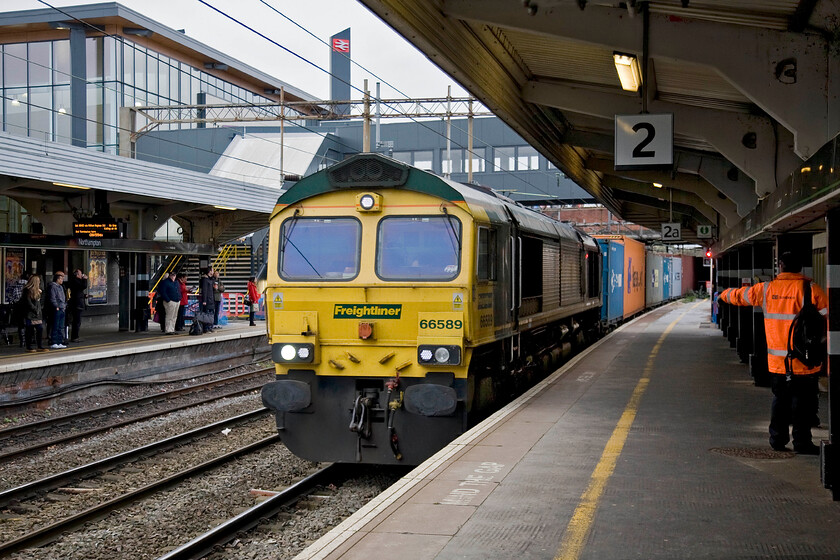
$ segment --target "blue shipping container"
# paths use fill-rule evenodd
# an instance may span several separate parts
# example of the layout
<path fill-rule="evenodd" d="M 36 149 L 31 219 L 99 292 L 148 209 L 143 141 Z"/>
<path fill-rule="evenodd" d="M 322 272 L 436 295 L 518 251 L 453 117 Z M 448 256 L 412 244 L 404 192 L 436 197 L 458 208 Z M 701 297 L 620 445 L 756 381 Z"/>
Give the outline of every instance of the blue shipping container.
<path fill-rule="evenodd" d="M 603 265 L 602 269 L 603 279 L 602 283 L 604 299 L 601 311 L 601 320 L 610 323 L 620 320 L 623 316 L 624 310 L 624 247 L 621 240 L 605 239 L 598 240 L 602 253 Z"/>

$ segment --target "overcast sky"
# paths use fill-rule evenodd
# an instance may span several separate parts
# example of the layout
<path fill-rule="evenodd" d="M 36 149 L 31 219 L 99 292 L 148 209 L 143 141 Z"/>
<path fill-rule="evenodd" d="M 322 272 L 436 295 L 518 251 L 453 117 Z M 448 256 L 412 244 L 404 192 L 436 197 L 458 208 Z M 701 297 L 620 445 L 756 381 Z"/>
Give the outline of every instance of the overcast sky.
<path fill-rule="evenodd" d="M 325 42 L 335 33 L 351 27 L 351 54 L 354 61 L 367 70 L 352 65 L 352 85 L 361 89 L 366 77 L 373 93 L 376 81 L 382 81 L 382 96 L 386 98 L 411 97 L 445 97 L 450 84 L 454 96 L 466 95 L 465 91 L 399 35 L 356 0 L 204 0 L 209 4 L 233 17 L 325 70 L 329 70 L 329 48 L 276 12 L 280 12 Z M 196 0 L 117 0 L 123 5 L 173 29 L 184 29 L 189 36 L 228 55 L 305 91 L 320 99 L 329 99 L 329 77 L 327 73 L 308 64 Z M 3 11 L 47 8 L 48 6 L 36 0 L 0 0 Z M 60 7 L 99 2 L 95 0 L 46 0 L 49 5 Z M 362 98 L 354 89 L 353 98 Z"/>

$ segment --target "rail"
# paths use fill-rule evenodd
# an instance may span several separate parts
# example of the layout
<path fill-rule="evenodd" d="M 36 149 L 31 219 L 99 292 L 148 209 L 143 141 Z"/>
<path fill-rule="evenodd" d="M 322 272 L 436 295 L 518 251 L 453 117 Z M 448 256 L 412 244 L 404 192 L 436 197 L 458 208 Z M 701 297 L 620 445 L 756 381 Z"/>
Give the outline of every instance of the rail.
<path fill-rule="evenodd" d="M 304 495 L 310 492 L 315 488 L 334 478 L 340 465 L 331 464 L 318 471 L 240 514 L 159 558 L 158 560 L 176 560 L 199 559 L 213 552 L 215 548 L 232 540 L 240 533 L 250 530 L 264 520 L 273 517 Z"/>

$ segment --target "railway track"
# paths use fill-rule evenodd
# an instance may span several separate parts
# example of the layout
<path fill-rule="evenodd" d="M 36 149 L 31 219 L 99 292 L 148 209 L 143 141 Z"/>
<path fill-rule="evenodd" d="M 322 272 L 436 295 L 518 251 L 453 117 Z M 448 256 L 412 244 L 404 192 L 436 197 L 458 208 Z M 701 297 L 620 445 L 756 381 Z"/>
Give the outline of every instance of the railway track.
<path fill-rule="evenodd" d="M 89 522 L 103 517 L 114 510 L 119 509 L 178 483 L 185 479 L 218 467 L 234 459 L 279 442 L 278 435 L 272 435 L 168 476 L 159 480 L 105 501 L 97 505 L 0 544 L 0 556 L 51 542 L 67 532 L 72 531 Z M 60 487 L 67 484 L 103 473 L 125 464 L 134 462 L 202 438 L 210 434 L 267 416 L 267 410 L 259 409 L 148 445 L 10 489 L 0 493 L 0 506 L 5 506 Z"/>
<path fill-rule="evenodd" d="M 116 428 L 222 399 L 234 397 L 257 390 L 263 385 L 264 379 L 257 383 L 237 390 L 210 396 L 204 399 L 126 419 L 124 415 L 127 410 L 134 409 L 187 396 L 192 394 L 246 381 L 251 378 L 259 379 L 273 368 L 265 368 L 258 371 L 240 374 L 158 394 L 129 400 L 104 407 L 79 412 L 12 427 L 0 430 L 0 448 L 8 450 L 0 453 L 0 461 L 8 460 L 56 445 L 84 438 Z M 64 432 L 72 430 L 74 426 L 94 418 L 115 414 L 120 414 L 122 420 L 93 428 L 89 428 L 55 437 L 17 449 L 13 449 L 20 440 L 30 438 L 34 434 L 39 434 L 60 428 Z"/>
<path fill-rule="evenodd" d="M 244 532 L 249 531 L 264 521 L 272 518 L 320 486 L 324 486 L 342 476 L 344 465 L 330 464 L 247 510 L 199 536 L 174 550 L 162 556 L 157 560 L 187 560 L 203 558 L 219 547 L 231 541 Z"/>

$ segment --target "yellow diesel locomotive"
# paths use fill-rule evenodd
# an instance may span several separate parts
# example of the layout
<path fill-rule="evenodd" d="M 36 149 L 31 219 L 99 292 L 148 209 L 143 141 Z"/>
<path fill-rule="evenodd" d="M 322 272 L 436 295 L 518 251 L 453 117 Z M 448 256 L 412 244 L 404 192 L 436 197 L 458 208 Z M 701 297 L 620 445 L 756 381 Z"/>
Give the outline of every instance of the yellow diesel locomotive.
<path fill-rule="evenodd" d="M 268 335 L 277 378 L 263 387 L 262 400 L 275 414 L 281 439 L 294 454 L 310 460 L 386 464 L 419 464 L 494 408 L 556 365 L 598 328 L 600 312 L 601 257 L 596 241 L 572 228 L 481 188 L 459 184 L 377 154 L 360 154 L 299 181 L 280 196 L 270 221 L 269 260 L 266 297 Z"/>

